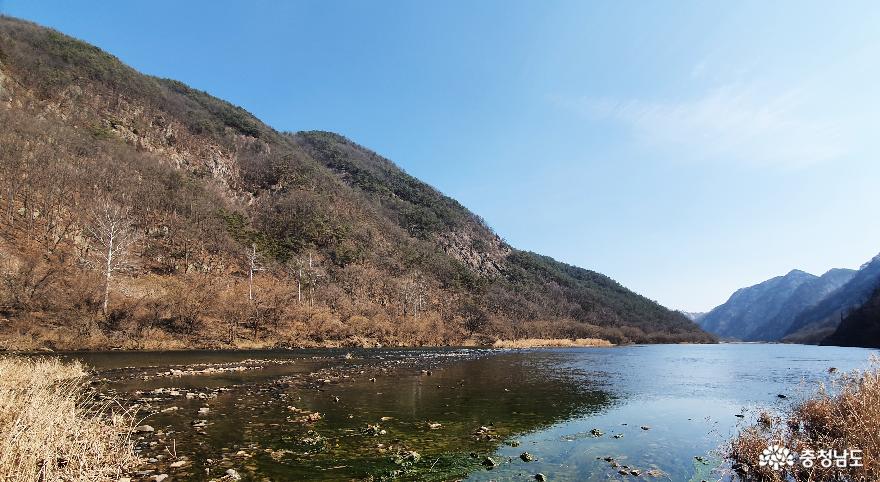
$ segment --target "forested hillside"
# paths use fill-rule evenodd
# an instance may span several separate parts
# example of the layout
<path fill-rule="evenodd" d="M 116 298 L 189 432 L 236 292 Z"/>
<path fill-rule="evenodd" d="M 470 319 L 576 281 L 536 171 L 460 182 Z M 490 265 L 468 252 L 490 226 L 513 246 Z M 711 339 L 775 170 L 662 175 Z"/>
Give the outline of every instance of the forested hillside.
<path fill-rule="evenodd" d="M 871 296 L 880 284 L 880 254 L 862 266 L 849 281 L 808 309 L 803 311 L 797 315 L 783 338 L 783 341 L 798 343 L 819 343 L 836 331 L 841 322 L 847 315 L 869 300 Z"/>
<path fill-rule="evenodd" d="M 880 348 L 880 288 L 878 288 L 866 302 L 845 317 L 832 335 L 823 340 L 822 344 L 827 345 Z"/>
<path fill-rule="evenodd" d="M 0 348 L 57 348 L 309 345 L 448 344 L 518 337 L 596 337 L 616 342 L 701 342 L 714 340 L 685 317 L 632 292 L 606 276 L 511 247 L 474 214 L 430 186 L 406 174 L 387 159 L 336 134 L 325 132 L 279 133 L 244 110 L 180 83 L 139 74 L 100 49 L 30 23 L 0 16 L 0 340 Z"/>

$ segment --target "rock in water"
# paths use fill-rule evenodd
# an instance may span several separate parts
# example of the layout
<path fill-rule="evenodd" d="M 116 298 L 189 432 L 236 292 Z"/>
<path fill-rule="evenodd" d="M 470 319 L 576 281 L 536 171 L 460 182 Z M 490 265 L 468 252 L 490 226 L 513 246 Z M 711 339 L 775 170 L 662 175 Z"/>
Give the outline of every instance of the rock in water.
<path fill-rule="evenodd" d="M 523 452 L 520 456 L 521 459 L 526 462 L 529 462 L 534 460 L 534 458 L 531 454 L 527 452 Z"/>
<path fill-rule="evenodd" d="M 155 431 L 155 430 L 152 426 L 148 425 L 143 425 L 135 427 L 134 432 L 139 433 L 151 433 Z"/>

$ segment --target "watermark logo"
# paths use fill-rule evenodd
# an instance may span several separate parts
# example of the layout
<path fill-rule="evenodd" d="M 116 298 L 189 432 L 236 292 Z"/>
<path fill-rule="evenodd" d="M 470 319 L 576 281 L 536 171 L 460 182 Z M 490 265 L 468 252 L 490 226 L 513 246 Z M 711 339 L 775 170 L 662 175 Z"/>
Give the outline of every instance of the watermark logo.
<path fill-rule="evenodd" d="M 759 467 L 769 467 L 779 472 L 794 465 L 796 460 L 800 466 L 808 469 L 818 465 L 824 468 L 832 468 L 862 467 L 862 449 L 850 449 L 841 451 L 828 449 L 815 451 L 808 448 L 799 453 L 795 452 L 784 446 L 774 444 L 764 449 L 759 457 Z"/>
<path fill-rule="evenodd" d="M 778 445 L 773 445 L 764 449 L 759 459 L 759 466 L 769 466 L 778 471 L 783 469 L 787 466 L 789 467 L 794 465 L 794 455 L 788 448 Z"/>

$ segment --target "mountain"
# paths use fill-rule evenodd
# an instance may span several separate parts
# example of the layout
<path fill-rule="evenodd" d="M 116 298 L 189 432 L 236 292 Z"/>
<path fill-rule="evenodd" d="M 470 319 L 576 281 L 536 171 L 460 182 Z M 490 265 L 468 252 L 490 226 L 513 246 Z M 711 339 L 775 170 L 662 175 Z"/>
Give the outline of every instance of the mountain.
<path fill-rule="evenodd" d="M 880 348 L 880 288 L 878 288 L 865 303 L 845 317 L 832 335 L 822 341 L 822 345 L 850 346 L 859 347 Z"/>
<path fill-rule="evenodd" d="M 849 281 L 811 307 L 798 314 L 782 338 L 783 341 L 797 343 L 818 343 L 834 333 L 843 318 L 848 314 L 869 300 L 869 299 L 880 284 L 880 254 L 861 267 Z"/>
<path fill-rule="evenodd" d="M 689 319 L 699 324 L 700 320 L 708 313 L 704 312 L 691 312 L 679 310 L 678 311 Z"/>
<path fill-rule="evenodd" d="M 783 306 L 801 286 L 818 278 L 814 275 L 798 270 L 793 270 L 784 276 L 779 276 L 755 285 L 737 290 L 725 303 L 715 308 L 705 315 L 699 322 L 700 326 L 705 330 L 723 338 L 746 339 L 761 326 L 778 316 Z"/>
<path fill-rule="evenodd" d="M 780 306 L 776 316 L 754 330 L 744 339 L 752 341 L 776 341 L 781 339 L 787 332 L 796 318 L 803 312 L 816 304 L 851 280 L 856 275 L 856 270 L 844 269 L 832 269 L 821 276 L 808 280 L 795 289 L 791 294 Z"/>
<path fill-rule="evenodd" d="M 177 81 L 144 76 L 98 48 L 28 22 L 0 16 L 0 258 L 0 338 L 2 346 L 63 348 L 393 344 L 457 344 L 496 338 L 541 337 L 597 337 L 616 342 L 706 342 L 714 340 L 684 316 L 630 291 L 607 276 L 512 247 L 494 233 L 480 217 L 374 152 L 338 134 L 316 131 L 291 133 L 277 131 L 244 110 Z"/>

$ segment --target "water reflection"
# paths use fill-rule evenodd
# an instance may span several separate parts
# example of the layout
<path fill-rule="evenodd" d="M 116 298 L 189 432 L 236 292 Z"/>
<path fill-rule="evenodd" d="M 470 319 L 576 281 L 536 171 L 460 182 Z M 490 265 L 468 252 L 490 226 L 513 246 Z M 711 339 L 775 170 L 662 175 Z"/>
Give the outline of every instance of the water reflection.
<path fill-rule="evenodd" d="M 276 480 L 347 480 L 372 476 L 422 480 L 450 480 L 484 468 L 483 460 L 514 439 L 574 418 L 595 414 L 611 404 L 614 399 L 603 387 L 605 382 L 578 369 L 560 371 L 553 357 L 524 356 L 514 352 L 490 353 L 467 351 L 445 363 L 446 351 L 360 351 L 349 360 L 334 352 L 233 353 L 103 354 L 76 355 L 97 367 L 111 380 L 104 388 L 149 404 L 146 421 L 157 429 L 156 435 L 145 435 L 146 456 L 156 458 L 171 449 L 190 458 L 185 475 L 188 480 L 209 480 L 230 467 L 245 475 Z M 286 363 L 276 365 L 264 364 L 267 368 L 207 376 L 159 377 L 170 366 L 182 367 L 197 363 L 240 362 L 257 357 L 265 359 L 274 355 Z M 297 423 L 291 406 L 305 413 L 320 412 L 322 420 L 309 424 Z M 232 390 L 217 393 L 215 399 L 185 398 L 186 392 L 213 394 L 208 389 L 223 386 Z M 419 455 L 418 464 L 401 461 L 401 455 L 415 450 Z M 165 470 L 167 458 L 156 463 L 157 474 Z M 162 386 L 167 390 L 158 396 L 148 392 Z M 206 420 L 198 434 L 191 424 Z M 322 383 L 324 376 L 335 378 L 333 383 Z M 177 396 L 165 396 L 172 387 Z"/>
<path fill-rule="evenodd" d="M 344 351 L 208 352 L 77 354 L 111 380 L 99 388 L 140 402 L 147 422 L 158 430 L 142 440 L 145 456 L 158 459 L 150 468 L 178 479 L 209 480 L 232 468 L 251 480 L 336 480 L 397 478 L 407 480 L 528 480 L 541 471 L 551 480 L 635 480 L 634 472 L 660 480 L 684 481 L 720 478 L 711 452 L 736 431 L 743 409 L 760 405 L 783 407 L 826 378 L 830 365 L 843 371 L 866 366 L 871 351 L 847 348 L 764 345 L 715 345 L 711 346 L 645 346 L 503 352 L 472 350 L 359 350 L 347 358 Z M 183 367 L 198 363 L 250 363 L 264 368 L 175 378 L 157 376 L 172 366 Z M 190 459 L 182 468 L 170 468 L 174 449 Z M 148 392 L 160 388 L 177 388 L 178 396 Z M 302 423 L 302 418 L 317 411 L 322 417 L 313 423 Z M 533 461 L 519 460 L 524 450 L 535 456 Z M 490 455 L 494 463 L 490 470 L 482 462 Z M 204 420 L 204 427 L 193 427 L 192 422 Z M 786 402 L 776 395 L 786 393 Z"/>

